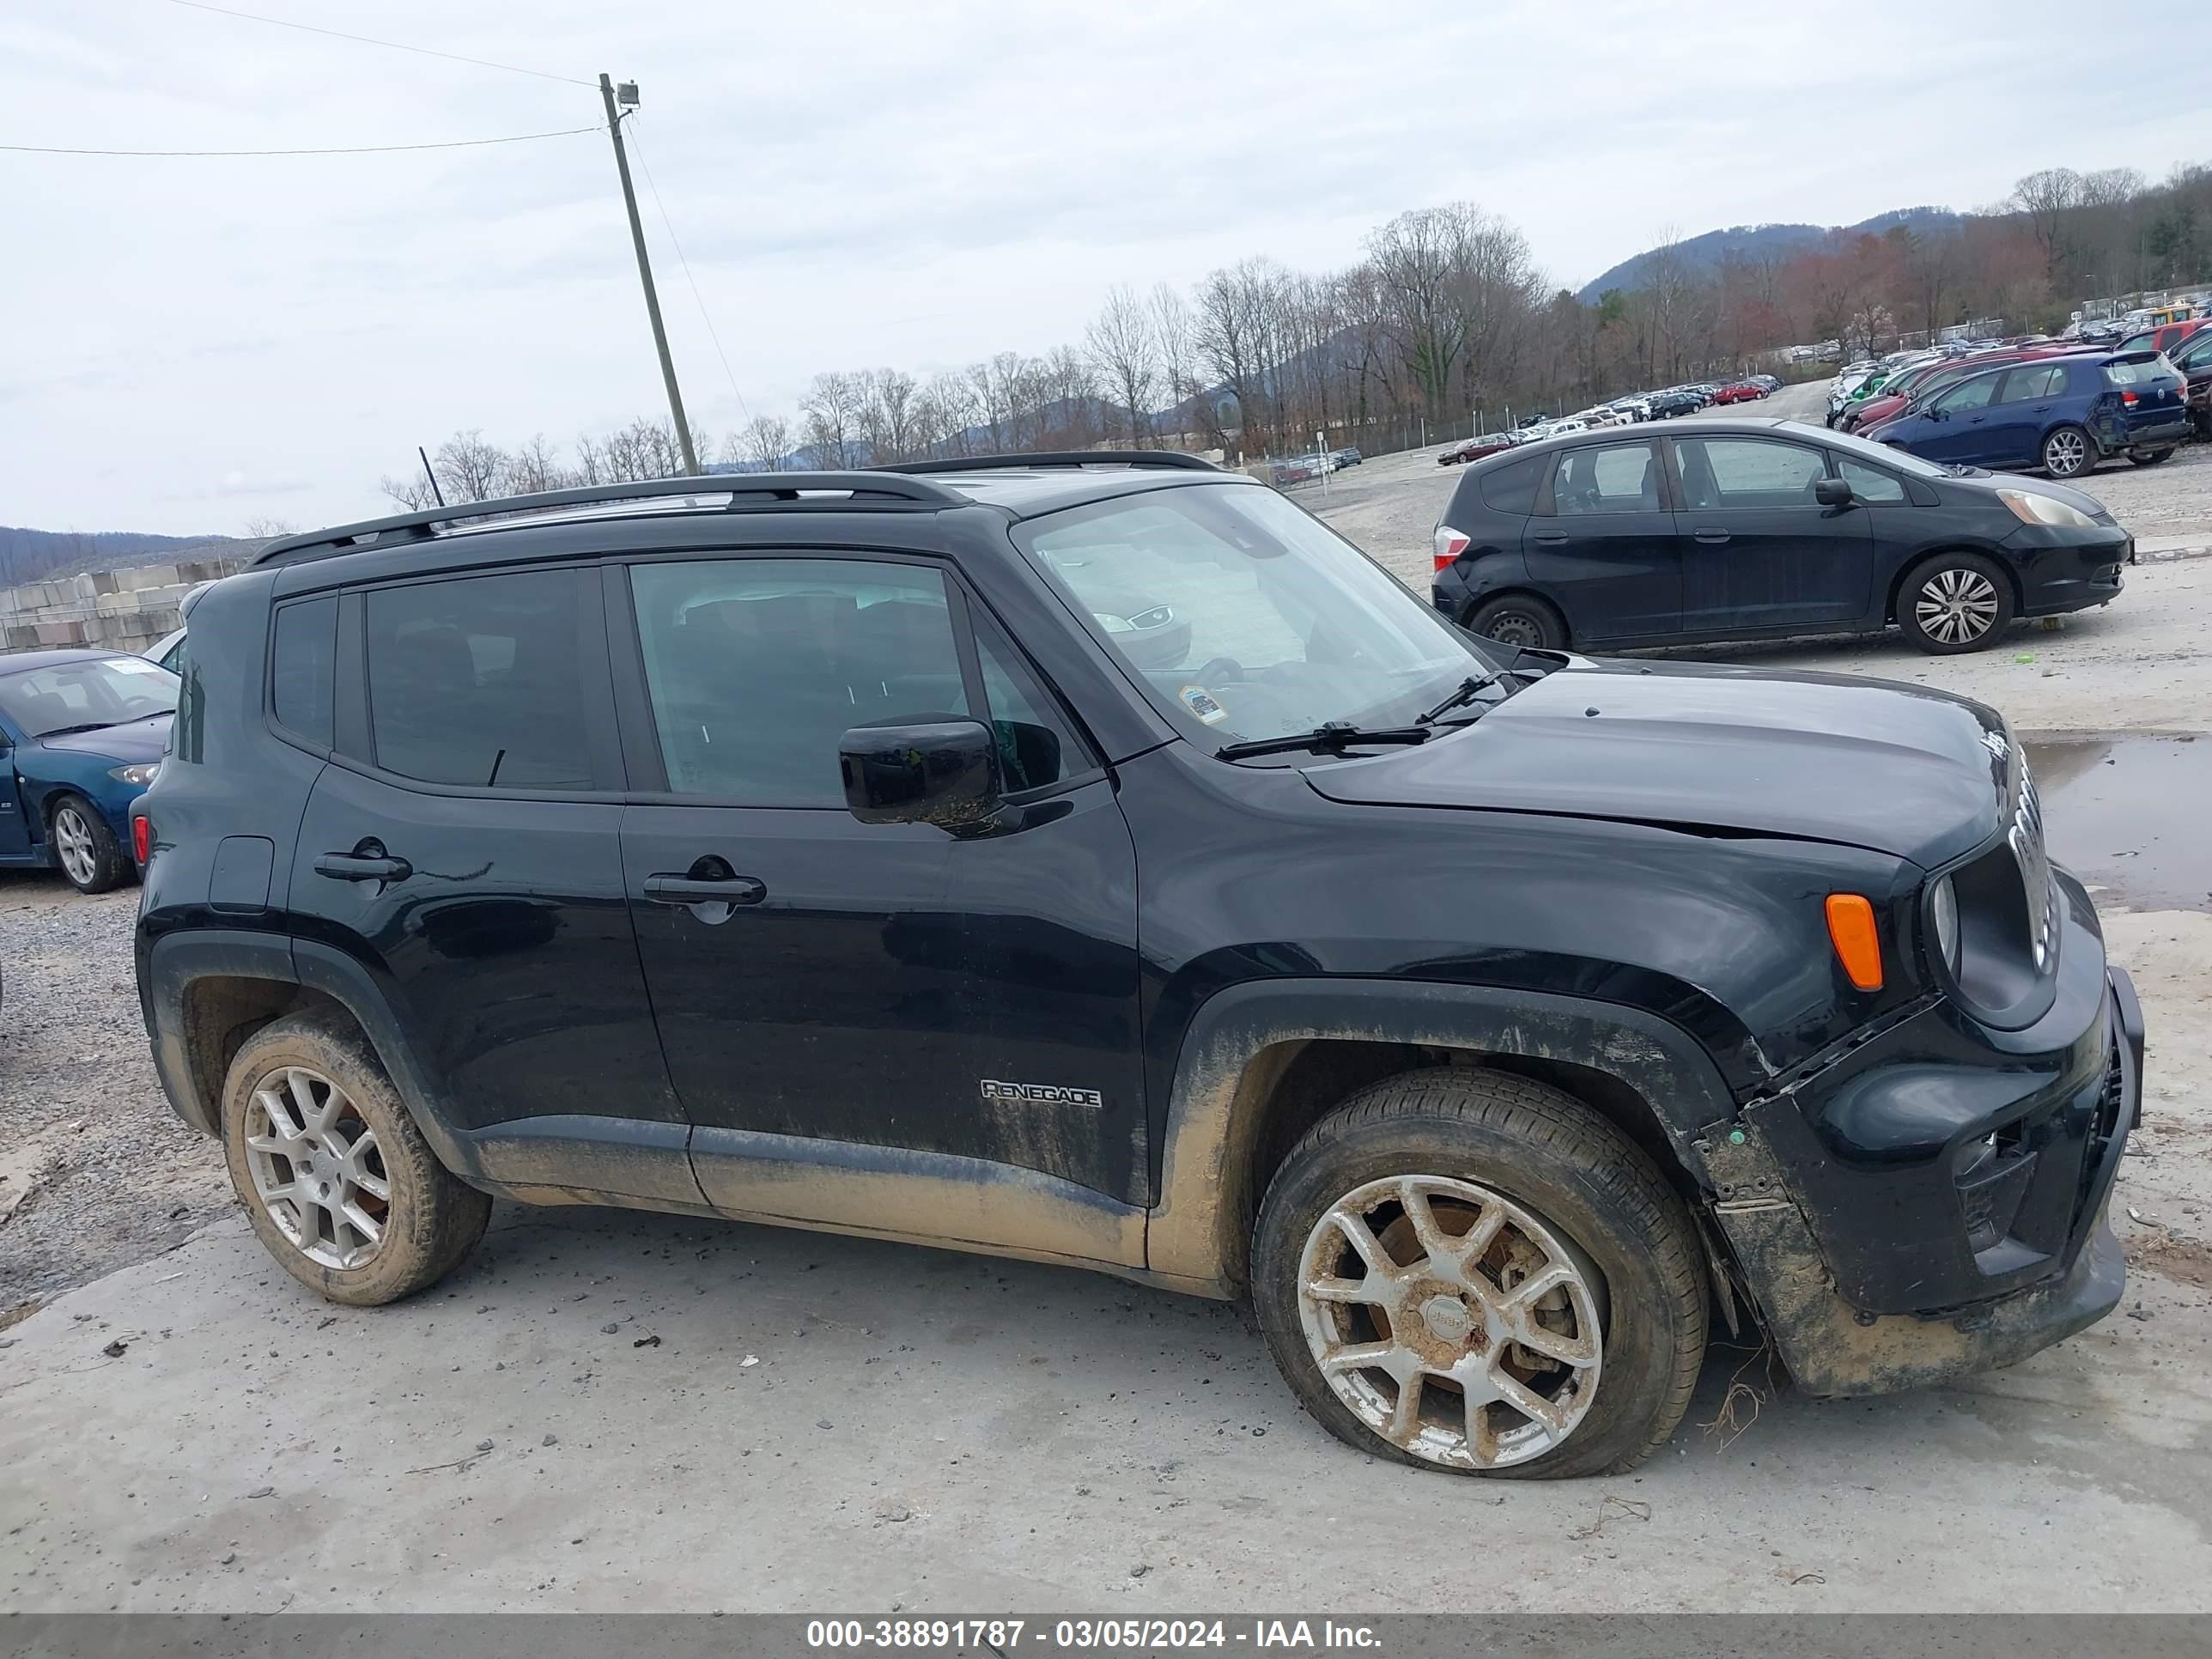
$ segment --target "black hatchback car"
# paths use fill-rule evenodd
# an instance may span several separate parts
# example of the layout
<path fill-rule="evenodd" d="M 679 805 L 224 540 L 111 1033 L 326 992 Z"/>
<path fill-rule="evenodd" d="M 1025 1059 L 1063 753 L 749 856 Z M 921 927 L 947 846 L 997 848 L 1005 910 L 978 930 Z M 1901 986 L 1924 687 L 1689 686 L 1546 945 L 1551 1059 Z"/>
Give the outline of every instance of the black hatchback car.
<path fill-rule="evenodd" d="M 1904 453 L 1794 421 L 1749 418 L 1704 421 L 1658 436 L 1592 431 L 1480 462 L 1461 480 L 1434 534 L 1436 608 L 1475 633 L 1510 646 L 1585 649 L 1882 630 L 1894 623 L 1922 650 L 1948 654 L 1989 647 L 2015 618 L 2053 615 L 2107 604 L 2120 592 L 2134 541 L 2097 500 L 2065 484 L 1923 461 Z"/>
<path fill-rule="evenodd" d="M 137 811 L 151 853 L 136 944 L 155 1069 L 176 1111 L 217 1137 L 253 1230 L 289 1274 L 338 1303 L 384 1304 L 437 1281 L 478 1241 L 494 1195 L 794 1225 L 1058 1262 L 1251 1304 L 1291 1390 L 1336 1435 L 1401 1463 L 1511 1477 L 1619 1472 L 1666 1443 L 1692 1396 L 1710 1322 L 1761 1321 L 1802 1386 L 1822 1395 L 1882 1392 L 2008 1363 L 2103 1316 L 2125 1281 L 2105 1211 L 2140 1097 L 2142 1022 L 2081 886 L 2047 861 L 2026 754 L 1993 710 L 1922 687 L 1494 648 L 1451 625 L 1320 522 L 1260 482 L 1151 451 L 643 483 L 418 513 L 279 542 L 194 604 L 173 750 Z M 1176 612 L 1134 649 L 1129 595 Z"/>

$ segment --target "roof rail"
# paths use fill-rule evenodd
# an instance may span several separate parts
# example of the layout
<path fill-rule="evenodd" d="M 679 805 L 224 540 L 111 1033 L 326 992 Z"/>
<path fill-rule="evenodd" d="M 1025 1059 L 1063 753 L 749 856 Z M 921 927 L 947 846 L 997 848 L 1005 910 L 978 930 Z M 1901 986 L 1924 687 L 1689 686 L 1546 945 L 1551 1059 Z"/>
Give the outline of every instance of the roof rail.
<path fill-rule="evenodd" d="M 953 458 L 896 463 L 876 470 L 887 472 L 917 475 L 1036 468 L 1079 468 L 1089 465 L 1114 465 L 1217 472 L 1223 470 L 1197 456 L 1181 452 L 1132 450 L 1069 451 Z"/>
<path fill-rule="evenodd" d="M 312 532 L 271 543 L 249 561 L 257 567 L 325 557 L 371 546 L 428 539 L 442 526 L 574 507 L 674 497 L 730 495 L 729 510 L 737 510 L 764 498 L 796 501 L 804 492 L 849 492 L 855 503 L 935 508 L 969 506 L 969 498 L 940 485 L 871 471 L 848 470 L 800 472 L 714 474 L 596 485 L 456 504 Z"/>

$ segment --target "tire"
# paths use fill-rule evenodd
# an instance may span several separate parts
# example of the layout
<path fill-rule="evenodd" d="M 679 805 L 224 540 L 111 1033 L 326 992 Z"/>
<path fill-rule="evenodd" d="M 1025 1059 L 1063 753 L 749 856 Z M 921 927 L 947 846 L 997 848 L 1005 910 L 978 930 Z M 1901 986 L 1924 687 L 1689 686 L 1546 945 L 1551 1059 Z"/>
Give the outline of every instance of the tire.
<path fill-rule="evenodd" d="M 222 1133 L 227 1164 L 235 1191 L 264 1246 L 293 1277 L 331 1301 L 358 1307 L 389 1304 L 435 1283 L 471 1252 L 486 1229 L 492 1200 L 449 1174 L 432 1153 L 377 1059 L 360 1036 L 334 1030 L 313 1015 L 293 1015 L 252 1034 L 231 1062 L 223 1096 Z"/>
<path fill-rule="evenodd" d="M 1901 629 L 1919 649 L 1932 654 L 1958 654 L 1986 648 L 1998 639 L 2014 617 L 2016 608 L 2009 580 L 1997 565 L 1981 555 L 1961 551 L 1936 555 L 1911 570 L 1899 589 L 1894 614 Z"/>
<path fill-rule="evenodd" d="M 1567 628 L 1555 607 L 1534 595 L 1510 594 L 1492 599 L 1477 608 L 1465 624 L 1469 631 L 1503 644 L 1553 650 L 1563 649 L 1567 642 Z"/>
<path fill-rule="evenodd" d="M 2137 466 L 2147 466 L 2154 465 L 2166 460 L 2175 452 L 2172 447 L 2151 450 L 2136 450 L 2130 452 L 2130 460 Z"/>
<path fill-rule="evenodd" d="M 1340 1438 L 1363 1451 L 1416 1467 L 1522 1480 L 1621 1474 L 1638 1466 L 1671 1436 L 1688 1405 L 1705 1348 L 1709 1285 L 1690 1214 L 1647 1155 L 1588 1108 L 1546 1085 L 1504 1073 L 1449 1066 L 1404 1074 L 1370 1086 L 1331 1112 L 1299 1141 L 1270 1182 L 1255 1230 L 1252 1298 L 1275 1360 L 1300 1402 Z M 1426 1206 L 1440 1243 L 1486 1228 L 1491 1239 L 1474 1264 L 1425 1252 L 1400 1194 L 1409 1188 Z M 1558 1280 L 1517 1324 L 1555 1345 L 1549 1359 L 1514 1340 L 1502 1306 L 1511 1286 L 1540 1277 Z M 1412 1401 L 1382 1366 L 1323 1368 L 1320 1352 L 1369 1343 L 1379 1358 L 1389 1350 L 1420 1384 Z M 1517 1395 L 1556 1414 L 1549 1425 L 1501 1398 L 1468 1410 L 1468 1392 L 1441 1377 L 1446 1364 L 1485 1390 L 1518 1383 Z M 1313 1297 L 1307 1285 L 1375 1286 L 1399 1300 L 1397 1318 L 1364 1299 Z M 1370 1244 L 1407 1271 L 1385 1283 L 1359 1262 Z M 1356 1245 L 1338 1218 L 1358 1212 L 1367 1240 Z"/>
<path fill-rule="evenodd" d="M 48 828 L 58 868 L 72 886 L 83 894 L 100 894 L 121 885 L 132 867 L 105 817 L 83 796 L 70 793 L 58 797 L 49 813 Z"/>
<path fill-rule="evenodd" d="M 2044 471 L 2057 481 L 2086 475 L 2094 469 L 2099 457 L 2094 440 L 2081 426 L 2065 425 L 2055 428 L 2044 439 L 2039 456 Z"/>

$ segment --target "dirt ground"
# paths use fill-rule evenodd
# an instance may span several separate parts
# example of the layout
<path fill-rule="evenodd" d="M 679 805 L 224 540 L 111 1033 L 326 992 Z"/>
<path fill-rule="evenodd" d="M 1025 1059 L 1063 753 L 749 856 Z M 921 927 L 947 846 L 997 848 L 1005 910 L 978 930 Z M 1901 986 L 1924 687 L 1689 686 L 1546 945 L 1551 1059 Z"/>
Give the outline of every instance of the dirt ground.
<path fill-rule="evenodd" d="M 0 1610 L 640 1609 L 1187 1612 L 1250 1610 L 2205 1610 L 2212 1596 L 2212 884 L 2201 883 L 2212 739 L 2212 558 L 2142 566 L 2111 610 L 1964 659 L 1925 659 L 1893 641 L 1801 643 L 1703 655 L 1867 673 L 1957 689 L 1995 703 L 2037 742 L 2054 842 L 2097 879 L 2112 955 L 2136 975 L 2150 1029 L 2144 1115 L 2112 1212 L 2133 1267 L 2122 1312 L 2016 1368 L 1899 1398 L 1824 1405 L 1780 1390 L 1731 1415 L 1730 1383 L 1764 1378 L 1747 1348 L 1717 1346 L 1675 1441 L 1634 1477 L 1560 1485 L 1497 1484 L 1409 1473 L 1342 1448 L 1298 1412 L 1243 1313 L 1079 1273 L 834 1237 L 634 1213 L 499 1208 L 484 1249 L 446 1285 L 400 1307 L 363 1312 L 323 1304 L 270 1263 L 229 1202 L 215 1147 L 175 1126 L 154 1085 L 130 979 L 131 892 L 85 901 L 45 877 L 0 879 Z M 1329 511 L 1418 578 L 1436 507 L 1455 473 L 1419 458 L 1359 469 Z M 2090 486 L 2118 507 L 2118 486 L 2162 490 L 2177 535 L 2212 537 L 2212 453 L 2099 476 Z"/>

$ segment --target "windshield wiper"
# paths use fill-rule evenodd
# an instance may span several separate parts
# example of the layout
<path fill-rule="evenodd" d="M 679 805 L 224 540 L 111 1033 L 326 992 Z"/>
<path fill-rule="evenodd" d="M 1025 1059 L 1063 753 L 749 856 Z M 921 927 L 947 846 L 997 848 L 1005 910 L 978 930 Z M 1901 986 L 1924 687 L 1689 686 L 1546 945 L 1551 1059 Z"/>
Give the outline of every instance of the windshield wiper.
<path fill-rule="evenodd" d="M 1492 674 L 1468 677 L 1438 704 L 1416 717 L 1416 724 L 1424 726 L 1431 726 L 1444 714 L 1469 703 L 1484 690 L 1499 683 L 1499 676 Z"/>
<path fill-rule="evenodd" d="M 110 726 L 119 722 L 90 721 L 52 729 L 39 734 L 41 738 L 58 735 L 65 735 L 107 729 Z"/>
<path fill-rule="evenodd" d="M 1437 733 L 1428 726 L 1364 730 L 1345 721 L 1328 722 L 1310 732 L 1270 738 L 1233 742 L 1215 751 L 1217 758 L 1234 759 L 1304 750 L 1340 756 L 1347 747 L 1371 745 L 1411 745 L 1424 743 Z"/>

